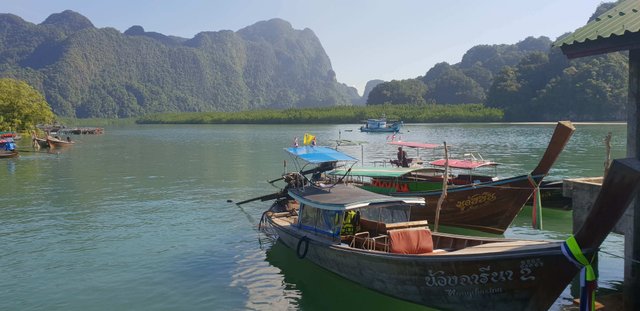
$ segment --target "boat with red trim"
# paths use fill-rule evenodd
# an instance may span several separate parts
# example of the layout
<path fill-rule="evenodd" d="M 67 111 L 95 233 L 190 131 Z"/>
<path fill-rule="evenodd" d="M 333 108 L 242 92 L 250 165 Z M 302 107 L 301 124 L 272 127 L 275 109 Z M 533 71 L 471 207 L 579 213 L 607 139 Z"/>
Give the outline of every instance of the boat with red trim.
<path fill-rule="evenodd" d="M 536 194 L 541 182 L 557 159 L 575 130 L 570 121 L 562 121 L 557 124 L 548 146 L 538 165 L 530 174 L 497 180 L 491 177 L 474 174 L 459 174 L 451 178 L 447 192 L 441 206 L 439 224 L 465 228 L 498 234 L 503 234 L 532 195 Z M 434 223 L 436 215 L 436 207 L 442 194 L 444 171 L 428 171 L 409 168 L 406 172 L 400 168 L 394 171 L 380 170 L 378 175 L 368 168 L 352 168 L 348 173 L 346 169 L 340 169 L 327 173 L 331 176 L 347 176 L 341 179 L 345 182 L 352 182 L 366 190 L 397 196 L 423 196 L 427 202 L 427 207 L 413 212 L 417 219 L 426 219 Z M 450 166 L 465 168 L 491 167 L 497 165 L 492 161 L 450 160 Z M 444 160 L 431 161 L 436 165 L 442 165 Z"/>

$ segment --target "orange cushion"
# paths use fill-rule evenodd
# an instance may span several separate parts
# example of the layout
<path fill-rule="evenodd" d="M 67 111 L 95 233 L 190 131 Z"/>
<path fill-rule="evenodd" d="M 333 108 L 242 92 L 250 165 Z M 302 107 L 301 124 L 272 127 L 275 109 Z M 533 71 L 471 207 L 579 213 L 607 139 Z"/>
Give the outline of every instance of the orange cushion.
<path fill-rule="evenodd" d="M 411 228 L 405 229 L 391 230 L 388 232 L 390 241 L 390 253 L 409 254 L 414 254 L 431 253 L 433 250 L 433 242 L 430 230 L 423 228 Z"/>

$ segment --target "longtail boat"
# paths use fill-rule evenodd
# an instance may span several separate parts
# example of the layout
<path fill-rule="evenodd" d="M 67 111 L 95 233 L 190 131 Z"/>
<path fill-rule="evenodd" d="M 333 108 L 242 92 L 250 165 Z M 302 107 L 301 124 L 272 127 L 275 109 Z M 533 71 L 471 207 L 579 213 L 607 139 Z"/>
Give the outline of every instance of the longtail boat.
<path fill-rule="evenodd" d="M 32 139 L 33 143 L 33 146 L 36 148 L 49 148 L 49 144 L 46 138 L 39 138 L 34 136 Z"/>
<path fill-rule="evenodd" d="M 407 157 L 409 165 L 404 167 L 399 164 L 399 160 L 382 161 L 374 161 L 374 166 L 353 167 L 347 179 L 354 182 L 361 188 L 378 193 L 389 194 L 396 192 L 408 192 L 441 190 L 445 172 L 443 159 L 427 162 L 420 157 L 420 150 L 442 148 L 443 145 L 427 143 L 406 141 L 391 141 L 386 144 L 402 147 L 407 147 L 418 150 L 416 157 Z M 449 166 L 451 170 L 448 175 L 447 183 L 451 186 L 491 181 L 497 181 L 495 170 L 499 163 L 482 159 L 478 160 L 473 154 L 465 154 L 463 158 L 457 159 L 449 159 Z M 329 176 L 343 175 L 345 169 L 328 172 Z M 479 168 L 493 168 L 493 173 L 480 172 Z"/>
<path fill-rule="evenodd" d="M 547 310 L 572 280 L 581 268 L 587 272 L 587 280 L 593 283 L 590 263 L 602 242 L 640 189 L 640 163 L 637 159 L 613 160 L 599 196 L 582 227 L 576 234 L 565 241 L 484 238 L 431 232 L 426 221 L 413 221 L 413 213 L 424 208 L 422 198 L 391 197 L 369 192 L 347 184 L 320 185 L 311 183 L 303 176 L 291 177 L 284 196 L 276 199 L 269 209 L 263 213 L 259 226 L 263 231 L 296 252 L 298 258 L 308 260 L 342 277 L 387 295 L 430 307 L 448 310 Z"/>
<path fill-rule="evenodd" d="M 62 140 L 54 137 L 48 136 L 46 140 L 50 148 L 58 148 L 71 146 L 76 143 L 70 140 Z"/>
<path fill-rule="evenodd" d="M 536 190 L 539 185 L 559 156 L 575 130 L 574 126 L 568 121 L 557 122 L 557 124 L 548 146 L 538 165 L 530 174 L 497 180 L 489 180 L 458 185 L 448 188 L 446 197 L 442 203 L 438 224 L 472 229 L 491 233 L 502 234 Z M 441 185 L 433 182 L 433 177 L 422 181 L 420 175 L 411 170 L 411 175 L 402 175 L 407 178 L 394 180 L 387 178 L 373 177 L 369 183 L 358 184 L 370 191 L 383 192 L 379 189 L 386 189 L 386 193 L 393 196 L 421 196 L 426 198 L 427 208 L 414 211 L 413 215 L 414 219 L 426 219 L 434 223 L 437 203 L 442 194 Z M 474 164 L 468 161 L 461 161 L 455 165 L 462 167 Z M 347 173 L 345 169 L 329 173 L 340 176 Z M 359 174 L 357 168 L 353 168 L 351 174 Z M 439 160 L 431 163 L 442 164 Z M 491 161 L 483 165 L 493 165 Z M 466 177 L 457 177 L 462 180 Z M 473 177 L 474 181 L 479 177 Z"/>

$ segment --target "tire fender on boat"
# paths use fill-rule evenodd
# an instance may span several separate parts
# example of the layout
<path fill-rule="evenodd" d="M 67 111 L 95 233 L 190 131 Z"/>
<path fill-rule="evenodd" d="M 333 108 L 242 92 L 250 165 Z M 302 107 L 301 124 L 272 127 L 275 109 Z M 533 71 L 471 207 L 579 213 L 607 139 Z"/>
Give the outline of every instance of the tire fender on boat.
<path fill-rule="evenodd" d="M 305 257 L 308 251 L 309 245 L 309 240 L 307 236 L 303 236 L 299 241 L 297 245 L 296 252 L 297 257 L 300 259 L 306 258 Z M 305 245 L 304 250 L 302 253 L 300 252 L 303 241 Z"/>

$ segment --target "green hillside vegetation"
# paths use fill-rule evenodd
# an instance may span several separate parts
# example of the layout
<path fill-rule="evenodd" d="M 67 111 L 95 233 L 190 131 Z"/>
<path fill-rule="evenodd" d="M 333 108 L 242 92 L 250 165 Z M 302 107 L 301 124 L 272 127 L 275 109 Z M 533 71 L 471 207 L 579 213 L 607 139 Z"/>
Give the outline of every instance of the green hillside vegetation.
<path fill-rule="evenodd" d="M 495 76 L 500 74 L 501 70 L 506 66 L 516 66 L 520 60 L 530 53 L 548 50 L 552 41 L 546 37 L 535 38 L 530 37 L 514 45 L 479 45 L 471 48 L 464 55 L 460 63 L 452 65 L 445 62 L 439 63 L 427 71 L 426 75 L 415 78 L 379 84 L 371 91 L 367 100 L 367 105 L 374 105 L 386 103 L 396 104 L 411 103 L 461 104 L 485 102 L 487 97 L 487 93 L 492 85 Z"/>
<path fill-rule="evenodd" d="M 506 121 L 553 121 L 564 119 L 579 121 L 625 120 L 627 95 L 628 56 L 621 52 L 569 61 L 547 37 L 529 37 L 515 44 L 477 45 L 468 50 L 458 64 L 438 63 L 420 77 L 386 82 L 374 79 L 367 84 L 364 97 L 359 97 L 355 89 L 338 82 L 330 61 L 317 37 L 310 29 L 296 30 L 286 21 L 279 19 L 263 21 L 236 31 L 200 32 L 192 38 L 182 38 L 146 31 L 140 26 L 133 26 L 123 33 L 113 28 L 97 28 L 86 18 L 72 10 L 50 16 L 37 26 L 11 14 L 0 14 L 0 76 L 25 81 L 44 95 L 52 110 L 58 117 L 124 119 L 152 115 L 139 120 L 185 120 L 198 123 L 247 123 L 304 122 L 330 123 L 353 122 L 382 115 L 376 106 L 401 106 L 400 111 L 413 111 L 406 115 L 396 115 L 406 122 L 452 122 L 458 120 L 495 120 L 496 116 Z M 613 3 L 600 4 L 591 19 L 611 8 Z M 179 112 L 202 113 L 180 116 Z"/>
<path fill-rule="evenodd" d="M 12 14 L 0 14 L 0 75 L 26 81 L 44 94 L 56 115 L 64 117 L 124 118 L 158 112 L 234 111 L 271 108 L 318 107 L 324 106 L 349 105 L 360 100 L 355 89 L 337 82 L 328 57 L 314 33 L 310 29 L 294 30 L 288 22 L 278 19 L 264 21 L 237 31 L 202 32 L 190 39 L 172 37 L 153 32 L 145 32 L 141 26 L 135 26 L 122 33 L 112 28 L 95 28 L 88 19 L 72 10 L 52 15 L 39 25 L 31 24 Z"/>
<path fill-rule="evenodd" d="M 530 37 L 513 45 L 479 45 L 468 50 L 458 64 L 440 63 L 431 68 L 424 76 L 379 84 L 371 90 L 366 105 L 392 104 L 446 104 L 483 103 L 488 107 L 503 109 L 505 121 L 556 121 L 562 119 L 570 119 L 576 121 L 596 121 L 625 120 L 626 116 L 625 106 L 627 101 L 628 57 L 625 53 L 612 53 L 599 56 L 581 58 L 569 61 L 558 48 L 552 48 L 550 39 L 546 37 L 534 38 Z M 613 6 L 613 3 L 602 3 L 591 18 L 595 18 Z"/>
<path fill-rule="evenodd" d="M 370 118 L 378 118 L 384 114 L 390 120 L 401 120 L 406 123 L 464 122 L 497 122 L 503 120 L 503 113 L 500 109 L 484 107 L 482 104 L 446 105 L 391 105 L 387 104 L 370 107 L 347 106 L 318 108 L 274 110 L 260 110 L 237 112 L 178 113 L 169 113 L 155 114 L 139 118 L 136 122 L 140 124 L 305 124 L 309 123 L 320 124 L 343 124 L 358 123 Z"/>

